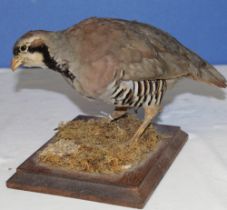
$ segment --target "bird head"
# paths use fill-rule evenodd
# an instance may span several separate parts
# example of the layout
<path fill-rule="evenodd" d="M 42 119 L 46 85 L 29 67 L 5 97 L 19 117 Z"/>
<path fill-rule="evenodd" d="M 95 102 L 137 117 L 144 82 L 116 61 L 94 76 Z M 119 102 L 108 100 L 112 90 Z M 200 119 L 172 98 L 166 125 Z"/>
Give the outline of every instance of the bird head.
<path fill-rule="evenodd" d="M 23 35 L 15 44 L 13 50 L 13 58 L 11 64 L 11 68 L 14 72 L 18 67 L 22 66 L 29 67 L 37 67 L 46 68 L 47 66 L 45 63 L 45 58 L 47 58 L 47 56 L 50 56 L 49 51 L 49 44 L 50 36 L 52 36 L 52 33 L 47 31 L 32 31 Z"/>

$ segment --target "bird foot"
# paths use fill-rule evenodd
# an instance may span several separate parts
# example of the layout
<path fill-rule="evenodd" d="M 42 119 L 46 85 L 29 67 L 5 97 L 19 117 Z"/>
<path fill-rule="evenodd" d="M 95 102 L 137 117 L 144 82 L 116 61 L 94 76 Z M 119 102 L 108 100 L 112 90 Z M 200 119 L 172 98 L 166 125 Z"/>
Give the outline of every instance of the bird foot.
<path fill-rule="evenodd" d="M 131 147 L 132 147 L 132 146 L 137 144 L 139 142 L 140 138 L 138 135 L 136 138 L 135 134 L 134 136 L 124 143 L 124 147 L 128 147 L 126 148 Z"/>
<path fill-rule="evenodd" d="M 139 138 L 143 135 L 141 133 L 140 135 L 136 133 L 132 136 L 132 138 L 127 142 L 132 143 L 136 143 L 141 139 Z"/>
<path fill-rule="evenodd" d="M 114 119 L 111 114 L 108 113 L 103 111 L 100 111 L 100 115 L 98 116 L 105 118 L 110 122 L 114 120 Z"/>
<path fill-rule="evenodd" d="M 122 111 L 114 110 L 116 111 L 112 112 L 112 114 L 107 113 L 102 111 L 100 113 L 102 117 L 104 117 L 110 122 L 117 120 L 122 117 L 126 116 L 127 114 L 127 112 L 126 111 Z"/>

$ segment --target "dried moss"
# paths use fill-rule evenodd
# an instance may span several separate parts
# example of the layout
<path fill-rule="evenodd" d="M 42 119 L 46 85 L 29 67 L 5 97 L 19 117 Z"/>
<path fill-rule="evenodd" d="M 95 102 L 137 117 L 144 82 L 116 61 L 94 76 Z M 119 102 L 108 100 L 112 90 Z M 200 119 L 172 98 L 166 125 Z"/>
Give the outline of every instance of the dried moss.
<path fill-rule="evenodd" d="M 127 143 L 133 135 L 141 123 L 142 122 L 133 116 L 129 116 L 110 123 L 106 118 L 93 119 L 87 120 L 89 121 L 81 120 L 72 121 L 60 125 L 57 133 L 53 141 L 46 146 L 38 155 L 38 160 L 39 162 L 48 166 L 57 167 L 63 169 L 80 171 L 85 172 L 106 173 L 104 174 L 113 173 L 119 173 L 132 167 L 145 158 L 149 152 L 153 150 L 158 141 L 158 136 L 154 128 L 151 126 L 147 129 L 139 141 L 132 144 Z"/>

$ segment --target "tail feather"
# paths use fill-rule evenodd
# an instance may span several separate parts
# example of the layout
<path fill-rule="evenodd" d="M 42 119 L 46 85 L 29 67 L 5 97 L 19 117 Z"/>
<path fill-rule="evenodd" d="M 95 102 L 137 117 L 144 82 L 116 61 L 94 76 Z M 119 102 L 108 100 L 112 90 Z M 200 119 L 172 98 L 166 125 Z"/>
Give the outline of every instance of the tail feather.
<path fill-rule="evenodd" d="M 216 69 L 211 65 L 207 64 L 207 65 L 203 67 L 198 69 L 197 71 L 192 74 L 193 79 L 198 80 L 200 80 L 207 83 L 212 84 L 216 86 L 221 88 L 225 88 L 227 87 L 227 83 L 225 77 L 220 73 L 219 73 L 217 69 Z"/>

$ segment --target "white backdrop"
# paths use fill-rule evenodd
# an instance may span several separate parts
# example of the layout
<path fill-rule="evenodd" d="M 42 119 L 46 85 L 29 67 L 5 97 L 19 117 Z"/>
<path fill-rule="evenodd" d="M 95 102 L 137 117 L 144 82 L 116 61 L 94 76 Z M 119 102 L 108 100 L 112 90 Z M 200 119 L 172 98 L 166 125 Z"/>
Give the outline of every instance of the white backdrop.
<path fill-rule="evenodd" d="M 73 210 L 78 209 L 82 210 L 107 209 L 126 209 L 121 207 L 69 198 L 37 193 L 20 191 L 6 188 L 5 182 L 15 171 L 17 166 L 48 140 L 52 137 L 59 122 L 71 120 L 79 114 L 97 114 L 101 111 L 110 112 L 112 107 L 99 102 L 90 102 L 78 95 L 74 91 L 57 73 L 43 70 L 23 70 L 13 73 L 8 69 L 0 69 L 0 76 L 0 197 L 0 209 L 5 210 L 38 210 L 42 209 L 55 210 Z M 209 209 L 226 210 L 227 204 L 227 91 L 189 80 L 182 80 L 171 90 L 166 95 L 164 109 L 157 119 L 158 123 L 163 124 L 178 125 L 189 134 L 189 139 L 169 170 L 146 205 L 145 209 L 164 210 L 205 210 Z M 221 72 L 227 77 L 227 66 L 218 66 Z"/>

